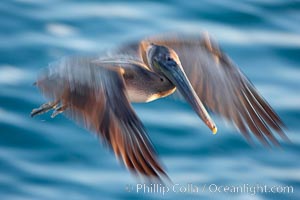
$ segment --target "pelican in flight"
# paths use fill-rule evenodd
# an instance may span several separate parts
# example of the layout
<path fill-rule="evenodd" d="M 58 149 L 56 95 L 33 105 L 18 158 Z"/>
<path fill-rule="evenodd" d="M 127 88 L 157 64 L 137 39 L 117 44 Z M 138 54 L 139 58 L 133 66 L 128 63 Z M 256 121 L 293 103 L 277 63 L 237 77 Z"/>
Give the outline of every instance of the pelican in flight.
<path fill-rule="evenodd" d="M 280 118 L 258 92 L 247 78 L 206 34 L 197 37 L 176 34 L 172 35 L 164 35 L 152 37 L 117 48 L 112 53 L 99 56 L 80 56 L 68 57 L 51 64 L 38 78 L 36 85 L 49 101 L 31 112 L 31 116 L 44 113 L 53 109 L 52 117 L 63 112 L 72 119 L 82 124 L 88 129 L 100 135 L 103 140 L 114 152 L 117 158 L 122 161 L 130 171 L 141 176 L 160 180 L 167 175 L 159 160 L 142 123 L 131 106 L 131 102 L 149 102 L 170 95 L 176 91 L 186 100 L 205 124 L 213 133 L 217 133 L 217 128 L 206 109 L 221 116 L 234 124 L 250 143 L 255 135 L 263 144 L 271 146 L 279 144 L 276 134 L 282 138 L 288 139 L 283 131 L 284 125 Z"/>

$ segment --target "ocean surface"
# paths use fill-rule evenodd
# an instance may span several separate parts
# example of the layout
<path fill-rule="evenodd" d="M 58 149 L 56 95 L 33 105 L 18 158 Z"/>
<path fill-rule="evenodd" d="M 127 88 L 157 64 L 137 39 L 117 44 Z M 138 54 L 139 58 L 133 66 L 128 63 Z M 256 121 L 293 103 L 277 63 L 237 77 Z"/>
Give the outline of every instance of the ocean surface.
<path fill-rule="evenodd" d="M 96 1 L 24 0 L 1 0 L 0 5 L 0 200 L 56 200 L 67 199 L 71 200 L 116 199 L 249 199 L 259 200 L 266 199 L 300 199 L 300 40 L 300 1 L 292 0 L 269 0 L 179 1 Z M 233 126 L 223 121 L 217 116 L 213 115 L 219 129 L 218 134 L 212 135 L 193 111 L 186 103 L 168 98 L 159 100 L 146 104 L 134 104 L 134 108 L 146 127 L 160 158 L 174 184 L 173 187 L 160 185 L 146 188 L 117 161 L 112 152 L 103 146 L 97 137 L 61 115 L 51 120 L 49 113 L 32 119 L 29 113 L 45 101 L 36 88 L 32 85 L 41 69 L 53 61 L 67 55 L 94 53 L 113 48 L 121 44 L 155 34 L 166 32 L 200 33 L 207 30 L 249 78 L 269 103 L 273 106 L 288 128 L 286 132 L 292 142 L 281 141 L 282 148 L 267 149 L 257 142 L 253 146 L 249 145 Z M 241 187 L 244 191 L 233 191 L 233 187 Z M 274 190 L 260 191 L 257 186 Z"/>

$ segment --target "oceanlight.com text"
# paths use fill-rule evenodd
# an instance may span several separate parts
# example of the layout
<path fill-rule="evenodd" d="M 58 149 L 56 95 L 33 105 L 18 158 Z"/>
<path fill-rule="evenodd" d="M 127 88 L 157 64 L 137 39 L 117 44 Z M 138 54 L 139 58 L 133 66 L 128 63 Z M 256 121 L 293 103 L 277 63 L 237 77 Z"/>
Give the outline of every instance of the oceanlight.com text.
<path fill-rule="evenodd" d="M 164 195 L 168 193 L 206 193 L 204 192 L 213 193 L 226 193 L 239 194 L 243 193 L 251 195 L 255 195 L 259 193 L 284 193 L 291 194 L 295 192 L 293 186 L 281 185 L 252 184 L 230 185 L 224 185 L 212 183 L 199 185 L 190 183 L 184 184 L 175 183 L 171 185 L 165 185 L 160 183 L 156 183 L 146 184 L 139 183 L 134 185 L 126 185 L 125 190 L 128 192 L 140 193 L 149 194 L 153 193 Z"/>

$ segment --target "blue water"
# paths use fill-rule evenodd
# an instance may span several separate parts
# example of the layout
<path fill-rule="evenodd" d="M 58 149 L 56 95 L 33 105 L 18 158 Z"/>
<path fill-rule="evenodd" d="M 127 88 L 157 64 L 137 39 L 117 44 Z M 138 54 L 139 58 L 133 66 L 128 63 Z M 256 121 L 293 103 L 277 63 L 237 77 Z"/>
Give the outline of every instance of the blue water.
<path fill-rule="evenodd" d="M 295 0 L 263 0 L 187 1 L 110 1 L 8 0 L 1 0 L 0 5 L 0 200 L 35 199 L 69 199 L 73 200 L 92 199 L 154 199 L 158 198 L 177 199 L 300 199 L 300 76 L 300 2 Z M 144 123 L 162 161 L 174 183 L 184 187 L 189 183 L 200 187 L 200 192 L 188 192 L 148 193 L 124 190 L 129 183 L 135 189 L 139 180 L 133 177 L 98 140 L 97 137 L 62 116 L 51 119 L 48 114 L 33 119 L 28 116 L 31 110 L 45 101 L 36 88 L 32 86 L 40 69 L 52 61 L 66 55 L 98 52 L 115 47 L 119 44 L 166 31 L 177 31 L 189 33 L 199 33 L 206 30 L 219 42 L 221 46 L 248 76 L 258 89 L 279 114 L 288 127 L 287 134 L 293 143 L 282 142 L 282 148 L 268 149 L 258 144 L 252 148 L 234 128 L 217 117 L 213 116 L 219 128 L 218 135 L 212 135 L 187 104 L 163 98 L 152 103 L 133 105 Z M 212 192 L 214 184 L 218 186 L 262 185 L 273 186 L 293 186 L 293 192 L 266 193 L 262 192 L 255 194 L 248 192 Z"/>

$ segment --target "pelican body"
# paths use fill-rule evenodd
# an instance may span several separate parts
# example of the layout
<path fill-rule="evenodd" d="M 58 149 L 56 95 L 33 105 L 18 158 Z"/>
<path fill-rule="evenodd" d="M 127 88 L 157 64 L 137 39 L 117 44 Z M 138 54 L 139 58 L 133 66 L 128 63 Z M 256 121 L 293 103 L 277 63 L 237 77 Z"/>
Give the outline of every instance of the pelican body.
<path fill-rule="evenodd" d="M 128 97 L 131 102 L 141 103 L 148 102 L 167 96 L 171 94 L 175 91 L 176 87 L 166 78 L 164 76 L 143 67 L 142 64 L 134 64 L 132 65 L 123 65 L 123 77 L 125 82 L 126 90 Z"/>
<path fill-rule="evenodd" d="M 191 106 L 198 115 L 212 132 L 216 133 L 217 129 L 215 124 L 206 110 L 206 106 L 213 112 L 232 122 L 248 141 L 252 141 L 251 132 L 266 145 L 280 145 L 273 132 L 279 134 L 282 138 L 287 139 L 282 129 L 284 125 L 279 117 L 266 101 L 262 98 L 254 87 L 242 73 L 207 35 L 199 37 L 177 35 L 166 35 L 149 38 L 127 45 L 122 46 L 109 55 L 95 56 L 78 56 L 65 58 L 52 64 L 38 78 L 36 85 L 50 102 L 32 111 L 32 116 L 46 112 L 53 109 L 52 117 L 63 112 L 68 116 L 98 134 L 111 148 L 117 157 L 123 161 L 126 167 L 136 174 L 159 179 L 167 175 L 157 158 L 153 147 L 143 125 L 135 113 L 130 103 L 135 102 L 143 103 L 155 100 L 172 94 L 177 90 Z"/>

